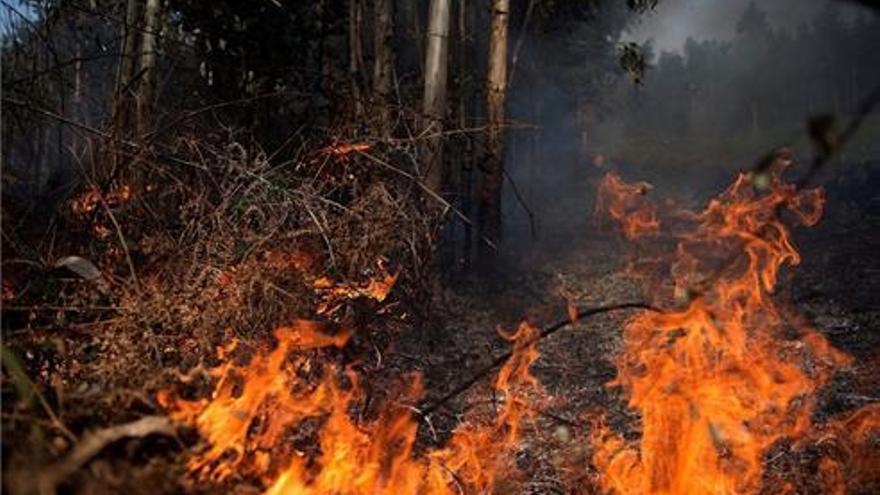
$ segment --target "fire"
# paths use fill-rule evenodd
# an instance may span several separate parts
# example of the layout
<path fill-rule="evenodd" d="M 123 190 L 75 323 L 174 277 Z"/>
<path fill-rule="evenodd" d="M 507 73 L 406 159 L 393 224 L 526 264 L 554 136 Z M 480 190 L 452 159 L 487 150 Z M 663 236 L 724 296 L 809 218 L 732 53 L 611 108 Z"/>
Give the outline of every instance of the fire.
<path fill-rule="evenodd" d="M 188 469 L 197 479 L 221 482 L 235 476 L 249 476 L 263 481 L 266 494 L 430 494 L 486 493 L 499 477 L 511 472 L 510 455 L 519 441 L 523 421 L 535 415 L 532 397 L 541 389 L 528 369 L 537 357 L 534 340 L 537 331 L 525 323 L 510 337 L 515 348 L 512 356 L 500 372 L 493 386 L 500 399 L 494 419 L 469 418 L 455 430 L 445 446 L 415 453 L 418 422 L 413 416 L 413 406 L 423 393 L 419 376 L 409 377 L 395 401 L 390 402 L 372 419 L 367 412 L 356 419 L 352 414 L 367 398 L 353 367 L 342 368 L 321 358 L 314 350 L 345 346 L 351 332 L 328 333 L 321 323 L 303 320 L 276 331 L 277 346 L 268 353 L 258 353 L 245 365 L 237 365 L 229 354 L 235 350 L 235 343 L 218 351 L 223 364 L 210 373 L 217 381 L 211 398 L 198 401 L 178 400 L 166 391 L 158 397 L 176 420 L 194 425 L 209 446 L 189 461 Z M 300 436 L 309 440 L 304 443 L 295 441 Z"/>
<path fill-rule="evenodd" d="M 618 360 L 618 377 L 613 383 L 628 392 L 628 406 L 640 413 L 642 428 L 639 443 L 628 442 L 605 426 L 593 435 L 594 463 L 601 473 L 600 483 L 604 491 L 619 493 L 668 494 L 714 494 L 755 493 L 761 488 L 764 455 L 768 448 L 783 437 L 798 439 L 810 432 L 815 393 L 850 358 L 834 348 L 804 320 L 780 307 L 772 297 L 782 265 L 797 265 L 800 259 L 781 216 L 790 215 L 806 226 L 818 222 L 825 198 L 819 189 L 801 191 L 782 181 L 778 170 L 757 188 L 753 177 L 745 174 L 701 212 L 690 217 L 693 223 L 690 233 L 680 238 L 671 271 L 674 293 L 687 304 L 684 309 L 662 313 L 644 313 L 633 318 L 625 327 L 623 351 Z M 641 231 L 632 225 L 658 227 L 651 208 L 626 203 L 650 186 L 643 184 L 627 185 L 609 173 L 600 187 L 599 198 L 630 239 Z M 623 193 L 608 200 L 610 190 Z"/>
<path fill-rule="evenodd" d="M 124 185 L 114 190 L 104 193 L 96 185 L 90 185 L 81 193 L 71 200 L 70 205 L 71 211 L 75 214 L 82 217 L 86 216 L 95 211 L 102 202 L 106 203 L 108 207 L 113 207 L 121 205 L 131 199 L 132 193 L 130 186 Z"/>
<path fill-rule="evenodd" d="M 658 232 L 660 225 L 656 215 L 655 207 L 645 201 L 644 197 L 653 186 L 645 182 L 630 184 L 623 181 L 616 174 L 609 172 L 603 178 L 598 187 L 595 210 L 596 219 L 602 219 L 609 217 L 619 225 L 626 238 L 632 240 L 644 235 L 652 234 Z"/>
<path fill-rule="evenodd" d="M 812 424 L 816 393 L 850 358 L 834 348 L 803 319 L 774 300 L 780 269 L 800 263 L 786 223 L 790 218 L 809 226 L 819 222 L 825 198 L 820 190 L 800 190 L 782 181 L 780 169 L 761 179 L 743 174 L 701 212 L 674 216 L 689 227 L 678 239 L 661 302 L 679 301 L 681 309 L 640 314 L 627 323 L 615 382 L 628 393 L 628 406 L 641 415 L 641 439 L 629 441 L 605 425 L 597 427 L 592 436 L 592 463 L 600 471 L 598 482 L 604 492 L 627 494 L 715 494 L 756 493 L 772 484 L 776 492 L 793 493 L 794 483 L 765 474 L 765 456 L 782 439 L 792 440 L 793 450 L 822 445 L 834 455 L 824 455 L 815 470 L 828 493 L 844 493 L 849 479 L 876 479 L 880 467 L 871 455 L 880 421 L 880 407 L 866 407 L 819 426 Z M 513 457 L 527 424 L 533 423 L 544 402 L 543 390 L 529 369 L 537 358 L 537 330 L 524 322 L 508 339 L 515 349 L 494 380 L 494 411 L 472 408 L 442 446 L 429 447 L 419 440 L 418 404 L 424 391 L 420 375 L 403 376 L 398 386 L 374 402 L 360 380 L 357 365 L 342 366 L 333 359 L 332 349 L 346 347 L 353 332 L 316 321 L 300 320 L 275 332 L 276 346 L 254 352 L 249 362 L 240 363 L 240 343 L 234 342 L 217 350 L 221 364 L 210 372 L 215 384 L 211 398 L 187 402 L 166 391 L 158 399 L 177 421 L 195 426 L 206 445 L 188 461 L 189 473 L 199 482 L 223 483 L 242 477 L 260 482 L 265 494 L 426 494 L 491 493 L 516 470 Z M 598 211 L 607 211 L 632 239 L 649 233 L 660 235 L 656 209 L 643 198 L 650 184 L 626 184 L 611 173 L 603 180 Z M 385 301 L 398 276 L 380 263 L 373 279 L 365 282 L 343 282 L 313 278 L 315 292 L 323 295 L 317 313 L 328 317 L 332 301 L 361 297 Z M 569 304 L 570 318 L 578 316 Z"/>
<path fill-rule="evenodd" d="M 354 153 L 363 152 L 368 151 L 371 147 L 370 143 L 358 142 L 346 143 L 348 142 L 326 147 L 322 151 L 321 153 L 338 157 L 342 157 Z"/>
<path fill-rule="evenodd" d="M 400 273 L 399 268 L 393 273 L 388 270 L 381 258 L 377 263 L 376 275 L 368 278 L 363 281 L 349 281 L 335 282 L 326 276 L 316 278 L 312 283 L 315 292 L 320 296 L 321 300 L 316 310 L 318 314 L 329 315 L 337 311 L 346 299 L 356 299 L 362 297 L 381 302 L 385 300 L 396 283 Z"/>
<path fill-rule="evenodd" d="M 880 482 L 880 458 L 877 454 L 877 440 L 880 436 L 880 404 L 872 404 L 848 413 L 824 426 L 803 442 L 805 445 L 818 447 L 830 453 L 822 458 L 818 464 L 823 483 L 829 493 L 842 494 L 846 493 L 847 481 L 857 481 L 876 484 Z"/>

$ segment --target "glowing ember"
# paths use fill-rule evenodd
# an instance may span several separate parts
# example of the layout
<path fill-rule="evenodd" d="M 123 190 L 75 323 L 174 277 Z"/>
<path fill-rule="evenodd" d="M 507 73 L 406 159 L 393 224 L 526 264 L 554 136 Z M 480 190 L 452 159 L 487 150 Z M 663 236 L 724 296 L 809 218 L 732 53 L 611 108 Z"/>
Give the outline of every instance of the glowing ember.
<path fill-rule="evenodd" d="M 324 276 L 316 278 L 312 284 L 315 291 L 321 296 L 321 301 L 316 310 L 318 314 L 327 315 L 334 313 L 341 306 L 343 301 L 347 299 L 356 299 L 362 297 L 381 302 L 385 301 L 399 276 L 399 269 L 392 274 L 387 269 L 383 260 L 378 260 L 377 265 L 377 274 L 363 281 L 349 282 L 335 282 L 328 277 Z"/>
<path fill-rule="evenodd" d="M 600 428 L 593 438 L 595 450 L 593 461 L 600 471 L 602 489 L 617 493 L 716 494 L 753 493 L 759 491 L 763 472 L 762 455 L 781 437 L 798 438 L 810 432 L 815 390 L 825 384 L 835 370 L 848 362 L 848 357 L 831 347 L 826 340 L 800 318 L 783 312 L 771 297 L 782 264 L 798 265 L 800 258 L 780 217 L 785 211 L 807 226 L 817 223 L 825 200 L 820 190 L 799 191 L 781 181 L 777 170 L 760 193 L 747 175 L 743 175 L 701 213 L 692 216 L 693 231 L 679 240 L 676 258 L 671 270 L 676 294 L 697 294 L 696 298 L 684 298 L 687 308 L 667 313 L 646 313 L 633 318 L 625 328 L 623 352 L 618 361 L 618 378 L 612 383 L 628 391 L 630 407 L 641 414 L 642 432 L 638 445 L 628 442 L 607 428 Z M 607 211 L 621 226 L 629 239 L 642 231 L 634 226 L 657 227 L 651 207 L 626 203 L 650 186 L 644 184 L 626 185 L 610 174 L 603 182 L 599 193 L 607 202 Z M 623 192 L 615 196 L 606 191 Z"/>
<path fill-rule="evenodd" d="M 11 301 L 15 299 L 16 295 L 16 291 L 13 284 L 9 281 L 3 280 L 2 283 L 2 301 Z"/>
<path fill-rule="evenodd" d="M 328 147 L 323 150 L 323 153 L 335 156 L 340 157 L 353 153 L 366 151 L 371 148 L 371 144 L 360 142 L 356 142 L 352 143 L 342 143 Z"/>
<path fill-rule="evenodd" d="M 166 392 L 159 399 L 178 421 L 194 424 L 209 444 L 207 449 L 189 462 L 189 470 L 199 478 L 219 482 L 234 476 L 253 476 L 264 481 L 267 494 L 360 494 L 471 493 L 488 493 L 497 479 L 511 471 L 510 454 L 519 440 L 522 421 L 535 413 L 530 399 L 540 388 L 528 369 L 537 357 L 533 342 L 535 330 L 524 323 L 510 339 L 514 342 L 514 354 L 498 374 L 494 388 L 501 399 L 494 419 L 487 421 L 470 420 L 460 425 L 445 447 L 413 454 L 418 424 L 406 403 L 413 403 L 422 395 L 421 379 L 413 377 L 395 402 L 382 409 L 375 419 L 352 418 L 352 410 L 366 398 L 353 369 L 341 369 L 329 363 L 316 364 L 314 353 L 309 357 L 304 350 L 345 345 L 350 334 L 327 335 L 316 322 L 302 321 L 277 331 L 278 346 L 267 354 L 258 354 L 245 366 L 236 365 L 229 357 L 232 348 L 220 349 L 225 363 L 211 373 L 218 380 L 211 399 L 193 402 L 175 400 Z M 311 451 L 294 441 L 298 433 L 306 435 L 312 430 Z"/>
<path fill-rule="evenodd" d="M 91 185 L 80 194 L 71 200 L 70 205 L 71 211 L 75 214 L 81 216 L 85 216 L 95 211 L 99 204 L 103 201 L 109 207 L 115 207 L 125 203 L 130 199 L 132 194 L 130 186 L 124 185 L 113 191 L 105 193 L 100 190 L 97 186 Z"/>

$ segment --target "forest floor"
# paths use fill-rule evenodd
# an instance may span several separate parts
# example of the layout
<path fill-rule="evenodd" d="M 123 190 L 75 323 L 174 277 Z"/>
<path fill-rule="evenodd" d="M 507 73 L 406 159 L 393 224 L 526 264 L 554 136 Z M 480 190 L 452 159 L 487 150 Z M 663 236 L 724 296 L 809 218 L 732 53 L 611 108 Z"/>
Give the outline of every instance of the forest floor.
<path fill-rule="evenodd" d="M 585 228 L 538 242 L 508 261 L 490 281 L 482 280 L 448 294 L 440 321 L 446 322 L 431 352 L 420 337 L 399 342 L 400 356 L 419 359 L 426 374 L 427 391 L 437 395 L 481 369 L 491 356 L 502 354 L 508 345 L 495 330 L 499 326 L 510 331 L 524 318 L 541 327 L 566 319 L 566 300 L 578 307 L 592 307 L 646 299 L 643 288 L 622 271 L 629 256 L 626 242 L 607 233 Z M 880 220 L 876 194 L 861 203 L 838 191 L 832 191 L 825 216 L 818 226 L 796 230 L 794 239 L 803 261 L 783 276 L 779 297 L 808 319 L 834 346 L 853 357 L 852 365 L 839 372 L 821 392 L 814 419 L 818 425 L 832 416 L 880 401 L 880 255 Z M 551 397 L 551 404 L 520 450 L 522 482 L 512 493 L 571 493 L 573 481 L 581 485 L 584 493 L 595 493 L 595 472 L 590 472 L 589 444 L 590 419 L 600 415 L 628 438 L 638 438 L 638 415 L 627 409 L 621 390 L 606 386 L 616 375 L 615 359 L 622 347 L 622 329 L 632 312 L 619 312 L 587 318 L 541 341 L 534 372 Z M 804 469 L 803 453 L 786 452 L 774 461 L 775 470 Z M 474 395 L 462 397 L 451 409 L 463 408 Z M 875 483 L 858 493 L 875 493 L 879 486 Z M 492 394 L 487 385 L 476 396 Z"/>
<path fill-rule="evenodd" d="M 397 339 L 378 360 L 373 377 L 377 388 L 411 370 L 424 373 L 427 399 L 441 396 L 511 347 L 497 332 L 498 327 L 512 331 L 520 321 L 528 320 L 540 327 L 566 319 L 566 300 L 582 308 L 644 299 L 642 287 L 621 272 L 628 255 L 624 242 L 608 234 L 585 228 L 562 233 L 534 244 L 501 262 L 492 276 L 461 281 L 436 294 L 431 326 L 400 328 Z M 790 273 L 790 290 L 781 292 L 836 346 L 854 357 L 853 365 L 840 372 L 822 392 L 816 420 L 880 400 L 880 256 L 880 218 L 875 205 L 855 204 L 839 196 L 829 202 L 826 217 L 818 227 L 797 232 L 795 240 L 803 256 L 803 263 Z M 589 441 L 590 419 L 599 414 L 630 438 L 637 434 L 638 417 L 627 409 L 619 391 L 605 386 L 616 374 L 614 359 L 621 347 L 621 331 L 629 314 L 624 312 L 595 316 L 575 323 L 539 343 L 540 358 L 532 369 L 551 399 L 536 425 L 527 425 L 525 438 L 516 455 L 521 476 L 499 488 L 498 493 L 571 493 L 573 483 L 584 488 L 579 493 L 596 493 L 595 472 L 591 472 Z M 114 443 L 70 477 L 65 485 L 77 493 L 177 493 L 184 489 L 184 461 L 194 437 L 174 439 L 163 437 L 136 438 Z M 56 364 L 103 352 L 138 352 L 137 337 L 128 336 L 108 349 L 97 329 L 81 329 L 97 333 L 63 342 L 57 337 L 32 337 L 36 351 L 50 345 L 55 366 L 72 374 L 65 379 L 76 381 L 75 369 Z M 448 437 L 468 404 L 492 399 L 490 376 L 433 414 L 430 434 L 422 432 L 422 443 L 441 442 Z M 125 411 L 99 412 L 78 428 L 98 427 L 113 419 L 158 413 L 150 395 L 128 392 L 129 398 L 108 403 L 127 404 Z M 125 353 L 113 373 L 153 373 L 167 383 L 168 371 L 125 368 Z M 108 392 L 85 384 L 73 393 L 82 397 L 102 397 Z M 53 435 L 46 440 L 62 453 L 70 447 L 63 435 Z M 245 483 L 236 487 L 234 493 L 258 493 L 258 487 Z M 79 400 L 68 407 L 88 408 L 88 401 Z M 101 410 L 101 400 L 94 400 L 93 408 Z M 12 451 L 7 437 L 6 454 Z"/>

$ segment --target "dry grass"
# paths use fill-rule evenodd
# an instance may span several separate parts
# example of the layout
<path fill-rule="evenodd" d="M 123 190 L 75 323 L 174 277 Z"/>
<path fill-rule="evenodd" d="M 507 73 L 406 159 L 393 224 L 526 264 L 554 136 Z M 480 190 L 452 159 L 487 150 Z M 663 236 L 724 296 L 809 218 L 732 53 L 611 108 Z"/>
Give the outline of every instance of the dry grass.
<path fill-rule="evenodd" d="M 18 205 L 4 204 L 4 331 L 7 345 L 63 427 L 78 433 L 88 426 L 111 424 L 157 410 L 153 392 L 184 379 L 197 388 L 205 383 L 198 370 L 210 366 L 215 347 L 233 338 L 255 343 L 269 340 L 273 329 L 296 318 L 313 318 L 322 294 L 314 281 L 325 275 L 332 283 L 363 282 L 386 268 L 401 272 L 391 302 L 399 313 L 422 294 L 437 230 L 437 209 L 430 207 L 413 179 L 408 150 L 374 142 L 369 148 L 339 154 L 341 140 L 302 144 L 296 157 L 283 161 L 230 139 L 211 142 L 180 138 L 169 148 L 128 157 L 126 165 L 139 171 L 99 181 L 94 174 L 83 174 L 82 184 L 52 213 L 48 228 L 30 228 L 34 223 L 8 221 Z M 8 450 L 14 465 L 28 465 L 63 455 L 71 445 L 35 401 L 25 401 L 13 393 L 13 400 L 4 402 L 4 434 L 27 447 Z M 337 310 L 321 318 L 358 326 L 370 326 L 377 302 L 352 298 L 341 301 Z M 73 254 L 93 263 L 102 276 L 88 282 L 65 268 L 53 268 L 56 260 Z M 107 156 L 98 151 L 84 155 L 82 170 L 100 169 Z M 16 381 L 4 370 L 4 395 Z M 96 143 L 95 149 L 112 149 L 106 143 Z"/>

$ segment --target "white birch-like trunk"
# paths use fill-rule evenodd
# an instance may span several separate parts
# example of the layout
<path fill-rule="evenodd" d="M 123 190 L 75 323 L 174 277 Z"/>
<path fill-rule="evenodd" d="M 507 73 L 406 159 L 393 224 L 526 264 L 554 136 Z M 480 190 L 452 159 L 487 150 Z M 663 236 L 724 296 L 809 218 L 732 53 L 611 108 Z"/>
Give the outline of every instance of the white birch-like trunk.
<path fill-rule="evenodd" d="M 446 115 L 448 58 L 448 44 L 450 21 L 450 0 L 431 0 L 429 12 L 425 61 L 423 107 L 426 136 L 425 157 L 423 174 L 426 186 L 437 193 L 443 192 L 446 173 L 443 158 L 442 139 L 443 121 Z"/>

